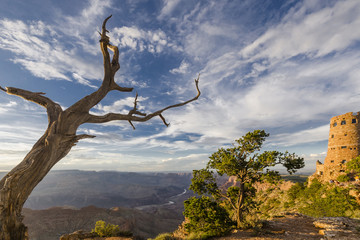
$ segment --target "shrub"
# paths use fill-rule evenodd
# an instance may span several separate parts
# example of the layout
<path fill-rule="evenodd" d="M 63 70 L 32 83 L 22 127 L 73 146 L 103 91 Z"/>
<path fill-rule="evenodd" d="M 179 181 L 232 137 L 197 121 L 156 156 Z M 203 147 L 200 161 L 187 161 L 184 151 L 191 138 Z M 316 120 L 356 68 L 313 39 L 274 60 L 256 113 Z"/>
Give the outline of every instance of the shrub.
<path fill-rule="evenodd" d="M 350 181 L 350 177 L 346 174 L 341 174 L 343 175 L 339 175 L 337 178 L 337 181 L 342 182 L 349 182 Z"/>
<path fill-rule="evenodd" d="M 359 174 L 360 174 L 360 156 L 357 157 L 348 162 L 346 165 L 348 172 L 353 172 Z"/>
<path fill-rule="evenodd" d="M 184 216 L 190 221 L 185 224 L 185 228 L 188 232 L 192 233 L 192 236 L 196 235 L 198 237 L 202 236 L 201 239 L 204 239 L 211 236 L 217 236 L 225 233 L 229 231 L 233 224 L 231 220 L 227 211 L 221 206 L 216 202 L 205 196 L 203 196 L 200 198 L 192 197 L 184 202 L 185 211 L 184 212 Z"/>
<path fill-rule="evenodd" d="M 159 234 L 154 240 L 175 240 L 178 239 L 174 237 L 172 233 L 161 233 L 163 234 Z"/>
<path fill-rule="evenodd" d="M 97 221 L 95 225 L 95 229 L 92 230 L 92 232 L 94 232 L 100 237 L 107 237 L 124 236 L 132 236 L 132 233 L 128 231 L 120 231 L 119 227 L 120 226 L 111 224 L 107 224 L 105 223 L 107 222 L 99 220 L 101 221 Z"/>
<path fill-rule="evenodd" d="M 287 194 L 290 200 L 293 201 L 299 197 L 302 193 L 304 191 L 305 187 L 302 183 L 296 183 L 288 190 Z"/>
<path fill-rule="evenodd" d="M 315 217 L 338 217 L 342 216 L 351 217 L 356 209 L 360 209 L 360 207 L 357 203 L 355 198 L 349 195 L 349 190 L 344 188 L 338 187 L 331 187 L 327 185 L 324 185 L 317 191 L 307 195 L 309 200 L 304 207 L 300 208 L 301 213 Z M 304 191 L 307 192 L 308 188 Z"/>

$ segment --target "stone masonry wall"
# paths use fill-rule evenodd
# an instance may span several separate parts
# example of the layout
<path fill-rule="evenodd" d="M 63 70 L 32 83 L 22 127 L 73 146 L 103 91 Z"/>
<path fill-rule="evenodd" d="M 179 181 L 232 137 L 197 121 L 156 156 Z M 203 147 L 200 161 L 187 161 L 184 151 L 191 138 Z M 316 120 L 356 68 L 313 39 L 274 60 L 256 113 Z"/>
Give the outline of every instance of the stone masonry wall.
<path fill-rule="evenodd" d="M 317 163 L 317 169 L 315 174 L 320 180 L 324 181 L 335 180 L 341 173 L 345 171 L 346 163 L 352 159 L 360 155 L 360 113 L 358 112 L 356 113 L 350 112 L 345 114 L 333 117 L 330 121 L 330 126 L 328 146 L 327 155 L 325 159 L 324 164 Z"/>

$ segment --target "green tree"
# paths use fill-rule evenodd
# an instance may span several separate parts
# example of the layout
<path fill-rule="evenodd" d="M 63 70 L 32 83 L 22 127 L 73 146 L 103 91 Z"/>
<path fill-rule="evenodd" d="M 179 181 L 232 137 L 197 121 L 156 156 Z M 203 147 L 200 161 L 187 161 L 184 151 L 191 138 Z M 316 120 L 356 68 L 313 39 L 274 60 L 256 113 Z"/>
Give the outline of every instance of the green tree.
<path fill-rule="evenodd" d="M 224 203 L 230 210 L 234 219 L 237 223 L 237 227 L 242 227 L 246 215 L 251 209 L 255 207 L 255 203 L 254 199 L 255 193 L 254 183 L 264 181 L 273 181 L 281 178 L 279 173 L 271 168 L 277 165 L 283 165 L 290 174 L 295 173 L 297 169 L 304 167 L 304 159 L 287 152 L 284 153 L 276 151 L 265 151 L 260 153 L 261 148 L 265 140 L 270 135 L 263 130 L 256 130 L 247 134 L 235 141 L 236 143 L 230 148 L 221 148 L 216 152 L 212 154 L 206 168 L 199 170 L 194 170 L 191 187 L 189 188 L 198 194 L 210 194 L 216 201 Z M 216 176 L 213 170 L 215 170 L 220 176 L 224 175 L 236 177 L 237 184 L 227 189 L 220 189 L 216 181 Z"/>
<path fill-rule="evenodd" d="M 192 197 L 184 202 L 185 211 L 184 212 L 184 216 L 190 221 L 185 224 L 185 229 L 189 232 L 201 233 L 206 233 L 208 237 L 213 236 L 220 235 L 228 231 L 233 224 L 226 209 L 210 198 L 211 197 L 203 196 L 200 198 Z"/>

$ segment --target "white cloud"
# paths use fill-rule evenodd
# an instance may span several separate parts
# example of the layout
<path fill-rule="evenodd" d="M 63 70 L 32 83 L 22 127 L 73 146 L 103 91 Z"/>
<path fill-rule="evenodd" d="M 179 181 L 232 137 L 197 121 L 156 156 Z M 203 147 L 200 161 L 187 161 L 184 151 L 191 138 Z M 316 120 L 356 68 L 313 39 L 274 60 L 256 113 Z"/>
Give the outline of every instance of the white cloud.
<path fill-rule="evenodd" d="M 163 0 L 163 7 L 158 17 L 160 19 L 164 18 L 166 16 L 170 15 L 172 11 L 176 8 L 180 1 L 181 0 Z"/>
<path fill-rule="evenodd" d="M 313 142 L 326 141 L 328 140 L 329 128 L 329 124 L 310 129 L 301 130 L 297 132 L 291 133 L 283 133 L 275 135 L 271 138 L 271 145 L 291 146 L 294 145 Z"/>
<path fill-rule="evenodd" d="M 86 85 L 92 88 L 97 89 L 98 87 L 94 85 L 91 84 L 90 81 L 89 81 L 77 73 L 73 73 L 72 75 L 74 79 L 78 81 L 81 84 Z"/>
<path fill-rule="evenodd" d="M 0 37 L 0 48 L 6 50 L 10 51 L 16 54 L 11 61 L 21 65 L 35 76 L 48 80 L 57 79 L 71 81 L 73 76 L 79 83 L 94 88 L 89 80 L 99 80 L 102 76 L 102 71 L 101 66 L 97 60 L 92 60 L 82 53 L 81 48 L 88 54 L 95 55 L 101 53 L 96 40 L 89 38 L 89 32 L 95 32 L 93 27 L 103 20 L 101 18 L 108 7 L 110 7 L 111 1 L 106 1 L 90 0 L 88 7 L 83 9 L 79 16 L 74 17 L 64 16 L 58 16 L 58 21 L 63 24 L 51 25 L 42 21 L 30 21 L 26 22 L 18 20 L 0 19 L 0 31 L 3 33 Z M 92 37 L 97 36 L 93 34 Z"/>
<path fill-rule="evenodd" d="M 351 51 L 351 47 L 360 39 L 359 33 L 350 33 L 347 29 L 358 29 L 360 18 L 355 12 L 360 6 L 359 1 L 340 1 L 333 6 L 322 8 L 307 9 L 308 4 L 299 5 L 292 9 L 286 17 L 278 24 L 271 27 L 247 46 L 243 47 L 234 45 L 230 51 L 223 52 L 219 57 L 209 60 L 201 72 L 200 87 L 206 99 L 197 103 L 195 108 L 188 107 L 184 118 L 179 113 L 172 117 L 182 123 L 178 130 L 186 132 L 194 132 L 202 135 L 202 139 L 221 138 L 223 142 L 230 142 L 250 130 L 259 128 L 271 131 L 272 128 L 283 128 L 285 133 L 288 129 L 295 130 L 313 122 L 327 122 L 331 116 L 357 110 L 360 99 L 357 81 L 358 67 L 360 63 L 360 54 L 356 51 Z M 293 140 L 286 137 L 286 141 L 277 141 L 279 145 L 297 144 L 327 140 L 327 131 L 325 126 L 311 130 L 306 130 L 297 133 Z M 339 43 L 328 40 L 337 32 L 342 34 L 347 39 Z M 326 30 L 325 37 L 319 36 Z M 326 17 L 333 11 L 332 17 Z M 292 58 L 299 55 L 304 57 Z"/>
<path fill-rule="evenodd" d="M 176 50 L 177 48 L 175 44 L 170 42 L 170 40 L 163 31 L 159 29 L 155 31 L 147 31 L 140 29 L 135 26 L 129 27 L 123 26 L 125 27 L 117 27 L 112 30 L 109 35 L 113 43 L 121 48 L 130 48 L 130 49 L 142 52 L 143 51 L 147 51 L 153 53 L 159 53 L 163 51 L 165 47 L 167 47 Z"/>
<path fill-rule="evenodd" d="M 177 74 L 177 73 L 179 74 L 183 74 L 187 73 L 188 69 L 190 66 L 190 64 L 184 60 L 183 60 L 178 68 L 171 69 L 170 72 L 170 73 Z"/>
<path fill-rule="evenodd" d="M 54 33 L 54 29 L 50 26 L 44 27 L 44 23 L 40 21 L 27 23 L 21 21 L 5 19 L 1 19 L 0 22 L 0 30 L 5 33 L 0 36 L 0 48 L 10 51 L 17 55 L 12 59 L 14 63 L 20 64 L 33 74 L 33 75 L 47 80 L 56 79 L 71 81 L 70 74 L 74 73 L 78 81 L 82 84 L 93 86 L 87 81 L 79 81 L 81 79 L 97 79 L 101 78 L 101 69 L 92 62 L 87 62 L 78 55 L 80 52 L 68 50 L 53 37 Z"/>
<path fill-rule="evenodd" d="M 320 57 L 335 51 L 343 50 L 359 40 L 360 36 L 360 32 L 354 30 L 360 27 L 360 18 L 357 16 L 360 11 L 360 2 L 355 0 L 349 0 L 347 1 L 338 1 L 333 6 L 324 8 L 318 11 L 311 9 L 306 9 L 308 4 L 299 3 L 300 7 L 294 12 L 290 12 L 279 25 L 271 28 L 251 44 L 241 51 L 241 55 L 245 57 L 254 56 L 258 58 L 265 57 L 279 59 L 287 58 L 301 54 L 305 54 L 312 57 Z"/>
<path fill-rule="evenodd" d="M 60 20 L 65 21 L 65 23 L 57 26 L 59 30 L 66 34 L 64 35 L 72 36 L 77 35 L 78 39 L 84 40 L 84 34 L 88 34 L 90 32 L 95 32 L 94 26 L 102 26 L 98 23 L 100 23 L 104 20 L 104 16 L 109 8 L 113 5 L 111 0 L 89 0 L 87 6 L 81 11 L 79 15 L 72 16 L 68 16 L 64 15 L 63 16 L 59 16 Z"/>

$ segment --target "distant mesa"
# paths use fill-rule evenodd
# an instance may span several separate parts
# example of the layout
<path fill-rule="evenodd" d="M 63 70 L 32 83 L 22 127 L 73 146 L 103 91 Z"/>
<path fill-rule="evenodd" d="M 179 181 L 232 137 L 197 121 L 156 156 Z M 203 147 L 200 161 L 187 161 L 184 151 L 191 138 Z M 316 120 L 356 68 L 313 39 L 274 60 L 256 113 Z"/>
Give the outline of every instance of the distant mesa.
<path fill-rule="evenodd" d="M 324 164 L 318 160 L 316 164 L 316 172 L 310 177 L 309 181 L 315 178 L 322 182 L 332 181 L 336 180 L 338 176 L 345 173 L 346 167 L 346 163 L 360 155 L 360 112 L 355 113 L 351 112 L 331 118 L 327 153 Z"/>

